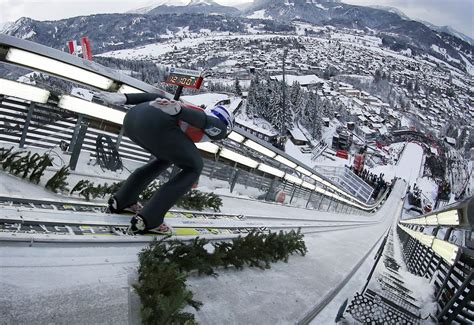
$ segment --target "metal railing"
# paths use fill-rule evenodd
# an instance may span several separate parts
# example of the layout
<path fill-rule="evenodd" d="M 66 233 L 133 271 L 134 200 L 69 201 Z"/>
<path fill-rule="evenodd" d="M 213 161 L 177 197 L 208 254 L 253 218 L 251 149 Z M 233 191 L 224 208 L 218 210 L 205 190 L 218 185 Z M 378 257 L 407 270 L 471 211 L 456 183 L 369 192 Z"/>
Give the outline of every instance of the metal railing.
<path fill-rule="evenodd" d="M 315 166 L 314 169 L 320 173 L 323 174 L 330 179 L 335 183 L 340 185 L 345 191 L 353 195 L 359 199 L 367 203 L 370 201 L 374 188 L 372 187 L 346 167 L 322 166 Z"/>
<path fill-rule="evenodd" d="M 356 293 L 350 302 L 346 301 L 341 308 L 336 321 L 340 321 L 350 313 L 352 318 L 362 323 L 404 323 L 419 324 L 430 318 L 432 322 L 443 324 L 470 324 L 474 322 L 473 288 L 474 246 L 472 235 L 474 212 L 474 197 L 455 203 L 443 209 L 419 217 L 400 221 L 396 229 L 390 230 L 375 257 L 375 262 L 368 276 L 367 281 L 360 293 Z M 395 253 L 395 246 L 399 242 L 394 240 L 395 230 L 398 234 L 402 251 L 402 257 L 409 272 L 427 279 L 435 288 L 433 299 L 436 303 L 436 310 L 423 309 L 422 301 L 418 301 L 412 287 L 414 281 L 407 282 L 405 272 L 400 272 L 402 262 Z"/>
<path fill-rule="evenodd" d="M 396 260 L 395 249 L 394 233 L 391 228 L 383 240 L 374 258 L 375 262 L 369 274 L 366 282 L 360 292 L 356 292 L 344 312 L 337 316 L 336 323 L 350 314 L 352 318 L 362 324 L 419 324 L 425 316 L 422 313 L 422 302 L 416 300 L 416 296 L 411 288 L 407 285 L 405 273 L 400 272 L 401 266 Z"/>
<path fill-rule="evenodd" d="M 32 105 L 26 102 L 16 100 L 12 98 L 4 98 L 0 97 L 0 141 L 16 144 L 21 148 L 34 147 L 49 149 L 57 147 L 63 142 L 73 147 L 75 131 L 81 123 L 90 123 L 87 118 L 61 111 L 53 107 Z M 232 191 L 236 185 L 257 189 L 263 194 L 270 192 L 283 191 L 289 199 L 289 204 L 325 211 L 333 211 L 349 213 L 366 213 L 333 198 L 292 183 L 274 176 L 254 169 L 244 168 L 235 164 L 231 164 L 218 156 L 204 155 L 204 164 L 203 175 L 212 178 L 227 181 Z M 122 135 L 118 132 L 111 132 L 100 129 L 100 125 L 89 124 L 83 138 L 81 151 L 89 153 L 92 159 L 96 157 L 96 140 L 99 135 L 108 135 L 117 145 L 118 152 L 123 159 L 145 162 L 150 161 L 150 154 L 134 143 L 127 137 Z M 376 202 L 379 206 L 384 203 L 384 198 Z M 30 118 L 27 117 L 31 111 Z M 103 128 L 108 126 L 102 124 Z"/>
<path fill-rule="evenodd" d="M 473 278 L 474 256 L 474 242 L 472 236 L 474 213 L 474 196 L 463 201 L 455 203 L 420 217 L 399 221 L 398 230 L 403 246 L 403 255 L 409 270 L 413 273 L 427 278 L 434 282 L 435 288 L 435 299 L 438 307 L 435 317 L 438 322 L 446 324 L 456 322 L 461 324 L 474 322 L 474 306 L 472 302 L 474 297 Z"/>
<path fill-rule="evenodd" d="M 38 44 L 5 35 L 0 35 L 0 60 L 13 64 L 47 72 L 65 79 L 86 84 L 93 87 L 109 91 L 130 92 L 153 92 L 170 99 L 172 95 L 140 81 L 99 65 Z M 307 189 L 335 200 L 343 204 L 350 205 L 360 210 L 371 211 L 379 206 L 380 201 L 368 204 L 347 191 L 339 184 L 333 184 L 324 176 L 279 150 L 266 143 L 249 133 L 237 128 L 234 133 L 236 136 L 232 137 L 240 146 L 245 146 L 260 152 L 262 149 L 256 149 L 251 144 L 256 144 L 271 155 L 273 164 L 278 172 L 279 181 L 283 183 L 293 183 L 292 197 L 302 192 L 308 193 Z M 89 106 L 90 122 L 99 120 L 108 123 L 111 128 L 119 122 L 121 113 L 110 108 L 96 104 L 91 105 L 86 101 L 80 101 L 80 105 Z M 33 112 L 28 111 L 24 123 L 25 127 L 20 142 L 31 143 L 31 139 L 27 139 L 28 130 Z M 134 151 L 132 143 L 125 143 L 124 147 L 132 145 L 127 149 L 121 149 L 127 159 Z M 80 124 L 77 120 L 71 143 L 75 143 Z M 65 103 L 61 103 L 61 98 L 64 97 L 64 102 L 71 101 L 70 96 L 61 96 L 59 105 L 64 108 L 69 109 Z M 42 145 L 45 134 L 37 134 L 36 145 Z M 263 169 L 258 161 L 251 160 L 252 165 L 258 166 L 258 175 Z M 90 140 L 86 137 L 84 144 L 85 151 L 90 148 Z M 215 146 L 210 150 L 219 155 L 222 148 Z M 115 116 L 107 122 L 107 114 L 111 114 Z M 282 164 L 286 165 L 283 169 L 287 171 L 280 175 Z M 79 121 L 83 119 L 86 115 L 79 114 Z M 43 107 L 51 104 L 47 98 L 48 103 L 44 102 Z M 45 131 L 50 133 L 55 132 L 50 129 Z M 146 160 L 146 156 L 137 158 Z M 121 130 L 117 139 L 121 138 Z M 70 110 L 77 112 L 72 107 Z M 35 105 L 31 103 L 30 108 Z M 301 190 L 302 186 L 306 190 Z M 238 136 L 239 140 L 235 140 Z"/>

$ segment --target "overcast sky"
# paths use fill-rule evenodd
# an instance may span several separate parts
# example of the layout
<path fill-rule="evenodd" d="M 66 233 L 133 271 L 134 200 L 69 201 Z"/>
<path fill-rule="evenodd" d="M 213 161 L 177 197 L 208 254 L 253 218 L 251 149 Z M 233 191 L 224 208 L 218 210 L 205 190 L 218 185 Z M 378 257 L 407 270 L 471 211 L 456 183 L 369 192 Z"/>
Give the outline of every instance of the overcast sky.
<path fill-rule="evenodd" d="M 381 5 L 393 7 L 399 9 L 412 19 L 419 20 L 423 20 L 439 26 L 448 25 L 474 39 L 474 0 L 343 0 L 342 2 L 359 5 Z"/>
<path fill-rule="evenodd" d="M 39 20 L 56 20 L 64 18 L 97 13 L 110 13 L 115 12 L 119 13 L 161 2 L 159 0 L 0 0 L 0 24 L 9 21 L 14 21 L 21 17 L 28 17 Z M 398 8 L 411 18 L 425 20 L 437 25 L 449 25 L 471 37 L 474 38 L 474 0 L 343 0 L 343 2 L 352 4 L 369 5 L 373 4 L 390 6 Z M 230 5 L 249 2 L 249 0 L 215 0 L 219 3 L 225 5 Z M 178 0 L 175 2 L 187 2 L 187 0 Z"/>

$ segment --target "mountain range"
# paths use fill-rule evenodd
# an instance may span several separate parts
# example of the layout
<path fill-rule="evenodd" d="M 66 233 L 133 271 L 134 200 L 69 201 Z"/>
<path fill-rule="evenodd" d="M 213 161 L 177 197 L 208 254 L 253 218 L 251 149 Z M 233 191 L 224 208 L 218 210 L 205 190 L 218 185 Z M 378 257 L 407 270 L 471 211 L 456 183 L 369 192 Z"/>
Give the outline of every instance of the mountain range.
<path fill-rule="evenodd" d="M 184 5 L 178 5 L 182 2 L 174 3 L 173 5 L 168 1 L 161 4 L 153 8 L 146 13 L 153 15 L 160 14 L 215 14 L 236 15 L 240 15 L 240 10 L 236 8 L 228 6 L 224 6 L 219 4 L 214 1 L 210 0 L 191 0 L 188 4 Z"/>
<path fill-rule="evenodd" d="M 79 39 L 83 35 L 88 35 L 93 42 L 96 53 L 115 49 L 131 47 L 160 41 L 160 36 L 189 26 L 189 30 L 197 32 L 201 29 L 229 32 L 245 32 L 245 25 L 265 23 L 270 31 L 292 31 L 292 22 L 301 21 L 320 26 L 333 26 L 337 28 L 348 28 L 362 30 L 381 37 L 384 45 L 394 50 L 404 50 L 409 49 L 415 54 L 429 54 L 444 60 L 450 60 L 452 64 L 464 69 L 467 60 L 473 63 L 473 47 L 467 38 L 446 28 L 436 28 L 410 19 L 392 8 L 355 6 L 343 3 L 337 0 L 256 0 L 242 11 L 230 6 L 223 6 L 212 0 L 192 0 L 190 1 L 159 1 L 157 7 L 152 3 L 146 8 L 123 14 L 104 14 L 70 18 L 57 21 L 39 21 L 23 18 L 3 30 L 4 33 L 33 41 L 57 48 L 64 48 L 68 39 Z M 256 16 L 266 18 L 258 20 L 246 18 Z"/>

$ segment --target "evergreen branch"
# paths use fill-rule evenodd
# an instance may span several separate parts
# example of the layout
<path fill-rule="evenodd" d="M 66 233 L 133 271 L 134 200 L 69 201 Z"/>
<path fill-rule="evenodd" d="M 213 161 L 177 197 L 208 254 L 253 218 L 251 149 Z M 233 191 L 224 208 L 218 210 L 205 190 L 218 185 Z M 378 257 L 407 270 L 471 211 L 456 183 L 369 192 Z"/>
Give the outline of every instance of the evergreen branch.
<path fill-rule="evenodd" d="M 52 166 L 52 159 L 49 155 L 45 154 L 44 154 L 33 169 L 32 173 L 30 174 L 29 179 L 32 183 L 37 184 L 39 183 L 40 179 L 43 175 L 44 171 L 47 167 Z"/>
<path fill-rule="evenodd" d="M 4 164 L 3 163 L 11 154 L 14 148 L 13 145 L 10 149 L 0 148 L 0 163 Z"/>
<path fill-rule="evenodd" d="M 287 262 L 290 255 L 297 253 L 305 255 L 307 251 L 301 232 L 292 230 L 286 233 L 282 232 L 265 234 L 254 230 L 245 237 L 239 237 L 231 242 L 219 242 L 210 244 L 208 240 L 196 237 L 190 245 L 178 240 L 167 241 L 170 236 L 154 241 L 139 253 L 138 283 L 133 285 L 141 301 L 141 314 L 143 324 L 195 324 L 194 314 L 181 312 L 188 304 L 198 310 L 203 304 L 194 300 L 192 292 L 186 289 L 185 281 L 189 272 L 196 271 L 200 274 L 217 276 L 216 268 L 233 266 L 240 270 L 246 265 L 263 269 L 270 269 L 270 263 L 280 261 Z M 210 245 L 212 245 L 211 254 L 205 247 Z"/>
<path fill-rule="evenodd" d="M 69 176 L 69 171 L 68 167 L 64 166 L 54 174 L 52 178 L 48 180 L 45 186 L 45 188 L 46 188 L 56 193 L 59 191 L 66 192 L 68 183 L 66 181 L 68 174 Z"/>
<path fill-rule="evenodd" d="M 85 188 L 90 185 L 90 182 L 87 180 L 81 180 L 71 189 L 70 194 L 73 194 L 75 192 L 79 192 L 83 190 Z"/>

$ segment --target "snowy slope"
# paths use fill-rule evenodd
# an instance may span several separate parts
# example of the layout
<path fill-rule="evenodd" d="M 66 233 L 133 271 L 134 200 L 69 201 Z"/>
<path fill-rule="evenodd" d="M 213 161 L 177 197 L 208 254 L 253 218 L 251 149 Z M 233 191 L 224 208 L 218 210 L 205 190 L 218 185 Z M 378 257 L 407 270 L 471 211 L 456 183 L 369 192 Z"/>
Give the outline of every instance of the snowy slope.
<path fill-rule="evenodd" d="M 349 274 L 355 264 L 359 262 L 381 237 L 401 208 L 400 196 L 405 190 L 403 183 L 399 183 L 394 190 L 392 196 L 379 212 L 368 219 L 381 219 L 380 223 L 360 228 L 306 235 L 305 239 L 309 252 L 305 257 L 292 256 L 288 263 L 273 263 L 271 270 L 247 269 L 240 271 L 232 269 L 218 271 L 220 277 L 191 276 L 186 283 L 197 299 L 205 304 L 195 317 L 201 324 L 256 324 L 294 323 L 317 304 Z M 105 323 L 124 324 L 129 322 L 129 310 L 137 310 L 137 306 L 129 306 L 129 279 L 134 279 L 137 262 L 137 254 L 143 246 L 134 244 L 115 246 L 82 247 L 32 244 L 32 247 L 20 247 L 0 246 L 0 256 L 2 297 L 10 302 L 6 323 L 45 323 L 53 319 L 59 323 Z M 302 215 L 320 217 L 325 215 L 309 210 L 287 209 L 284 213 L 297 217 Z M 267 203 L 259 208 L 255 207 L 253 212 L 264 211 L 269 215 L 282 208 L 273 204 L 270 211 Z M 244 206 L 240 201 L 232 204 L 235 208 Z M 350 250 L 347 246 L 350 237 Z"/>
<path fill-rule="evenodd" d="M 419 177 L 422 170 L 421 164 L 423 159 L 423 148 L 419 145 L 415 143 L 408 143 L 397 165 L 393 166 L 392 165 L 380 166 L 375 167 L 370 170 L 373 173 L 377 175 L 383 172 L 385 181 L 389 181 L 395 177 L 399 177 L 407 181 L 408 185 L 412 185 L 417 182 L 418 177 Z"/>

